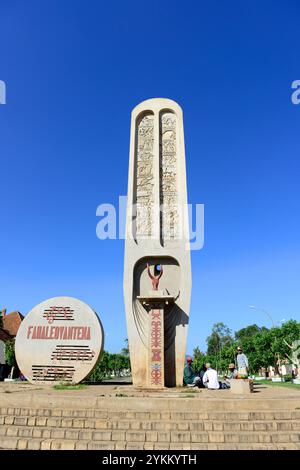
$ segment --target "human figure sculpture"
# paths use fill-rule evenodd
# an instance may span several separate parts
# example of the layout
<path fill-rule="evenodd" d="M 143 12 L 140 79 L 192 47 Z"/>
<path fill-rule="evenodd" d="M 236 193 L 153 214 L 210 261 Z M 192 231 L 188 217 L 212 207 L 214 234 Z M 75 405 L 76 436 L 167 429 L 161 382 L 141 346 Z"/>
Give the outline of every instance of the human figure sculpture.
<path fill-rule="evenodd" d="M 162 265 L 160 265 L 161 267 L 159 274 L 156 276 L 152 275 L 150 271 L 150 267 L 148 262 L 147 264 L 147 268 L 148 274 L 152 282 L 152 287 L 154 291 L 157 291 L 158 289 L 160 279 L 163 273 L 163 269 Z"/>

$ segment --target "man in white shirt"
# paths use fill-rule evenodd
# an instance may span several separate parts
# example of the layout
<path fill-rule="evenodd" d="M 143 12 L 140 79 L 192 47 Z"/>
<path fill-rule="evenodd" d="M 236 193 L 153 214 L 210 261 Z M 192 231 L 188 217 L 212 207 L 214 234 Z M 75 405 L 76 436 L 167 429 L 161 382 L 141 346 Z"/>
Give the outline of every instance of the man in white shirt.
<path fill-rule="evenodd" d="M 203 385 L 209 389 L 215 389 L 215 390 L 219 389 L 219 384 L 217 372 L 216 370 L 212 369 L 210 363 L 208 363 L 204 366 L 206 367 L 206 371 L 203 377 Z"/>

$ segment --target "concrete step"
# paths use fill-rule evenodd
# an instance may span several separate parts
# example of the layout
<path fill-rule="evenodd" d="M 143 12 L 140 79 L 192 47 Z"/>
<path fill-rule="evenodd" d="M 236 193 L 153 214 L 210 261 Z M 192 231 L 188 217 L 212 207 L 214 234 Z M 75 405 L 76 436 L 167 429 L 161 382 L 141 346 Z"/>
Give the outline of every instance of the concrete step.
<path fill-rule="evenodd" d="M 291 442 L 285 443 L 237 443 L 233 444 L 219 443 L 208 443 L 204 444 L 198 443 L 181 443 L 137 442 L 123 442 L 93 441 L 83 440 L 79 441 L 68 439 L 59 440 L 57 439 L 48 439 L 26 438 L 12 437 L 4 436 L 0 442 L 0 449 L 37 450 L 126 450 L 215 450 L 300 450 L 300 445 Z"/>
<path fill-rule="evenodd" d="M 187 410 L 192 413 L 205 412 L 221 412 L 225 410 L 233 412 L 252 411 L 273 411 L 279 409 L 289 411 L 300 409 L 300 393 L 293 390 L 289 391 L 280 389 L 264 391 L 247 397 L 237 395 L 233 399 L 227 391 L 209 392 L 205 390 L 200 393 L 191 394 L 181 393 L 182 397 L 167 398 L 164 394 L 160 397 L 156 395 L 147 397 L 141 396 L 139 391 L 136 396 L 129 397 L 124 390 L 114 390 L 109 394 L 106 387 L 102 388 L 90 386 L 87 390 L 69 391 L 55 391 L 48 387 L 37 390 L 31 390 L 29 385 L 19 385 L 12 388 L 5 393 L 1 393 L 0 386 L 1 402 L 2 407 L 54 409 L 69 409 L 80 410 L 84 407 L 87 411 L 107 411 L 111 412 L 132 410 L 137 412 L 150 413 L 157 412 L 165 413 L 180 412 L 185 413 Z"/>
<path fill-rule="evenodd" d="M 0 407 L 0 417 L 6 416 L 31 417 L 78 418 L 88 418 L 116 420 L 128 420 L 155 421 L 153 420 L 162 421 L 173 420 L 190 421 L 227 421 L 270 420 L 300 420 L 300 409 L 290 410 L 282 410 L 277 408 L 276 411 L 245 411 L 235 412 L 231 411 L 225 412 L 218 411 L 202 412 L 189 412 L 159 411 L 145 412 L 128 410 L 122 411 L 111 411 L 84 409 L 37 408 Z"/>
<path fill-rule="evenodd" d="M 285 431 L 267 431 L 263 430 L 234 432 L 226 431 L 171 431 L 140 431 L 134 430 L 118 431 L 87 429 L 70 429 L 66 428 L 7 425 L 3 425 L 0 429 L 1 442 L 6 438 L 37 440 L 44 440 L 51 439 L 61 441 L 84 442 L 120 442 L 159 443 L 189 444 L 196 443 L 206 444 L 211 443 L 220 444 L 222 443 L 229 444 L 247 443 L 281 444 L 291 443 L 300 445 L 300 432 L 291 430 Z"/>
<path fill-rule="evenodd" d="M 113 411 L 90 409 L 36 408 L 10 406 L 0 408 L 0 449 L 44 449 L 57 450 L 61 449 L 152 450 L 172 450 L 233 449 L 300 450 L 300 410 L 236 411 L 187 412 L 173 411 L 152 411 L 148 412 L 127 410 Z"/>
<path fill-rule="evenodd" d="M 243 420 L 239 421 L 203 420 L 186 420 L 176 421 L 166 420 L 140 421 L 135 419 L 127 420 L 118 420 L 83 418 L 63 418 L 39 416 L 27 416 L 1 415 L 0 420 L 1 428 L 18 426 L 27 427 L 35 427 L 38 429 L 45 427 L 55 429 L 61 428 L 70 429 L 87 429 L 110 431 L 118 430 L 123 431 L 129 430 L 136 431 L 155 431 L 159 432 L 182 431 L 199 432 L 197 431 L 239 432 L 256 431 L 260 432 L 267 431 L 296 431 L 300 432 L 300 420 L 283 419 L 279 420 Z"/>

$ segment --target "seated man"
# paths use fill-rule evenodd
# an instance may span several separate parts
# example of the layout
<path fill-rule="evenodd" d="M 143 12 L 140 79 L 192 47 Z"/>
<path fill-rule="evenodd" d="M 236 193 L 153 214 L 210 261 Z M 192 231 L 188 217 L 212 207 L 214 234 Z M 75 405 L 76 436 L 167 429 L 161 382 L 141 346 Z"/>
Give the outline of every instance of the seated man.
<path fill-rule="evenodd" d="M 228 367 L 228 373 L 224 375 L 225 382 L 230 388 L 230 382 L 232 379 L 236 379 L 238 376 L 238 372 L 234 363 L 230 363 Z"/>
<path fill-rule="evenodd" d="M 209 389 L 214 389 L 216 390 L 220 388 L 220 384 L 219 384 L 217 371 L 215 369 L 211 368 L 211 364 L 209 363 L 208 363 L 204 366 L 206 367 L 206 371 L 203 377 L 203 385 Z"/>
<path fill-rule="evenodd" d="M 188 357 L 186 366 L 184 368 L 184 378 L 183 380 L 185 385 L 189 386 L 190 387 L 194 387 L 199 385 L 201 381 L 200 377 L 195 373 L 192 367 L 192 365 L 193 359 L 190 357 Z"/>
<path fill-rule="evenodd" d="M 205 373 L 206 370 L 204 364 L 198 374 L 200 379 L 200 383 L 198 385 L 199 388 L 205 388 L 203 382 L 203 377 Z"/>

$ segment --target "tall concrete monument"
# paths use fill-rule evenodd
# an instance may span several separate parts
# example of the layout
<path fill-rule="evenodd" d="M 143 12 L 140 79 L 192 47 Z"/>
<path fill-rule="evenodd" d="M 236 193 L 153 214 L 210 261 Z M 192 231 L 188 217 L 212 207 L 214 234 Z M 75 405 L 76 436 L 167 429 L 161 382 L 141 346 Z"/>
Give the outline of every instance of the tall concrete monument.
<path fill-rule="evenodd" d="M 158 388 L 182 385 L 188 327 L 191 286 L 191 277 L 187 199 L 184 138 L 182 110 L 177 103 L 168 99 L 156 98 L 144 101 L 133 109 L 131 121 L 130 153 L 128 187 L 124 276 L 124 293 L 133 384 L 137 386 Z"/>

